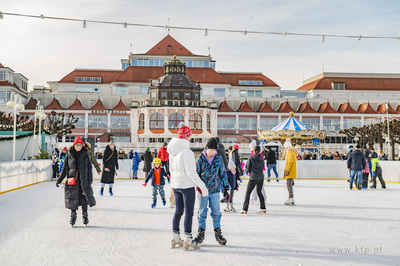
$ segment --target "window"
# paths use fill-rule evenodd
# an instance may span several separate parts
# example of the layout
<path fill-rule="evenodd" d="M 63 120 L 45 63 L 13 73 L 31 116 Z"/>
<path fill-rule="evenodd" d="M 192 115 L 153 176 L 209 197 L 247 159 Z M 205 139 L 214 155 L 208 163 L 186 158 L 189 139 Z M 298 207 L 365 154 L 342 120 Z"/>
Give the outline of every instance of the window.
<path fill-rule="evenodd" d="M 236 117 L 218 117 L 218 129 L 229 129 L 234 130 L 236 127 Z"/>
<path fill-rule="evenodd" d="M 302 119 L 302 123 L 306 125 L 308 127 L 313 130 L 320 130 L 320 118 L 309 118 L 303 117 Z"/>
<path fill-rule="evenodd" d="M 0 104 L 5 104 L 9 101 L 11 96 L 11 92 L 9 91 L 0 91 Z"/>
<path fill-rule="evenodd" d="M 162 114 L 158 112 L 151 114 L 149 119 L 150 125 L 150 129 L 164 129 L 164 118 L 163 114 Z"/>
<path fill-rule="evenodd" d="M 197 114 L 198 113 L 194 113 L 189 116 L 189 128 L 192 129 L 202 129 L 202 119 L 201 115 Z"/>
<path fill-rule="evenodd" d="M 332 82 L 331 85 L 332 85 L 332 89 L 335 90 L 345 90 L 345 82 Z"/>
<path fill-rule="evenodd" d="M 139 93 L 142 94 L 148 94 L 149 92 L 148 91 L 148 87 L 140 87 L 139 90 L 140 90 Z"/>
<path fill-rule="evenodd" d="M 130 127 L 130 116 L 111 116 L 111 128 L 116 129 L 129 129 Z"/>
<path fill-rule="evenodd" d="M 77 136 L 65 136 L 65 142 L 74 142 L 74 141 L 76 137 Z"/>
<path fill-rule="evenodd" d="M 194 96 L 195 100 L 199 100 L 199 93 L 194 93 Z"/>
<path fill-rule="evenodd" d="M 207 130 L 211 130 L 211 125 L 210 116 L 211 115 L 207 114 L 207 122 L 206 120 L 207 126 Z"/>
<path fill-rule="evenodd" d="M 139 128 L 137 129 L 141 130 L 145 129 L 145 117 L 144 113 L 143 113 L 139 115 Z"/>
<path fill-rule="evenodd" d="M 161 92 L 161 99 L 167 99 L 167 92 Z"/>
<path fill-rule="evenodd" d="M 179 92 L 173 92 L 173 99 L 179 99 Z"/>
<path fill-rule="evenodd" d="M 191 93 L 189 92 L 185 92 L 184 95 L 184 99 L 189 99 L 190 101 L 191 97 Z"/>
<path fill-rule="evenodd" d="M 74 117 L 78 118 L 78 120 L 75 125 L 75 128 L 85 128 L 85 115 L 74 115 Z"/>
<path fill-rule="evenodd" d="M 88 127 L 91 128 L 107 128 L 107 125 L 108 121 L 107 116 L 97 115 L 89 115 L 88 120 Z"/>
<path fill-rule="evenodd" d="M 5 71 L 1 71 L 0 74 L 0 81 L 6 81 L 6 72 Z"/>
<path fill-rule="evenodd" d="M 262 81 L 252 80 L 239 80 L 239 85 L 263 85 Z"/>
<path fill-rule="evenodd" d="M 151 95 L 151 99 L 156 99 L 157 97 L 157 93 L 156 92 L 152 92 Z"/>
<path fill-rule="evenodd" d="M 247 97 L 247 91 L 245 90 L 240 90 L 239 92 L 239 96 L 242 97 Z"/>
<path fill-rule="evenodd" d="M 260 117 L 260 130 L 269 130 L 278 125 L 278 117 Z"/>
<path fill-rule="evenodd" d="M 76 77 L 75 80 L 75 82 L 86 82 L 97 83 L 101 83 L 101 77 Z"/>
<path fill-rule="evenodd" d="M 323 118 L 323 130 L 330 131 L 339 131 L 340 129 L 340 119 L 338 118 Z"/>
<path fill-rule="evenodd" d="M 221 142 L 225 144 L 236 144 L 237 142 L 237 138 L 220 138 Z"/>
<path fill-rule="evenodd" d="M 364 118 L 364 125 L 370 125 L 378 123 L 382 122 L 381 121 L 381 119 L 379 118 Z"/>
<path fill-rule="evenodd" d="M 184 117 L 181 113 L 175 112 L 176 113 L 172 113 L 169 117 L 168 126 L 169 129 L 177 129 L 180 123 L 180 122 L 184 122 Z"/>
<path fill-rule="evenodd" d="M 239 96 L 242 97 L 262 97 L 262 90 L 240 90 L 239 92 Z"/>
<path fill-rule="evenodd" d="M 122 63 L 122 70 L 124 70 L 130 66 L 129 63 Z"/>
<path fill-rule="evenodd" d="M 118 86 L 116 89 L 117 96 L 118 95 L 128 95 L 128 87 L 124 86 Z"/>
<path fill-rule="evenodd" d="M 114 142 L 123 143 L 130 143 L 130 137 L 128 136 L 124 137 L 118 136 L 114 136 L 113 138 Z"/>
<path fill-rule="evenodd" d="M 257 117 L 239 117 L 239 129 L 242 130 L 257 130 Z"/>
<path fill-rule="evenodd" d="M 348 129 L 352 127 L 360 127 L 360 121 L 361 123 L 360 119 L 354 118 L 344 118 L 343 123 L 344 121 L 343 125 L 343 129 Z"/>
<path fill-rule="evenodd" d="M 225 88 L 214 88 L 214 96 L 219 97 L 225 97 Z"/>

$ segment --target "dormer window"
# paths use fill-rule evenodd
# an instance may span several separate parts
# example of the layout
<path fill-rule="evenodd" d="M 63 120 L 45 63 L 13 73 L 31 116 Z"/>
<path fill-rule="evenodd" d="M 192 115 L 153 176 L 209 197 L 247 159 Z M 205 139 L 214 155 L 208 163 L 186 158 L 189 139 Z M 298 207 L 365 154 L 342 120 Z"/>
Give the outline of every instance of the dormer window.
<path fill-rule="evenodd" d="M 179 92 L 173 92 L 173 99 L 179 99 Z"/>
<path fill-rule="evenodd" d="M 191 93 L 189 92 L 185 92 L 184 94 L 184 98 L 187 99 L 191 99 Z"/>
<path fill-rule="evenodd" d="M 335 90 L 345 90 L 345 82 L 332 82 L 331 85 L 332 85 L 332 89 Z"/>

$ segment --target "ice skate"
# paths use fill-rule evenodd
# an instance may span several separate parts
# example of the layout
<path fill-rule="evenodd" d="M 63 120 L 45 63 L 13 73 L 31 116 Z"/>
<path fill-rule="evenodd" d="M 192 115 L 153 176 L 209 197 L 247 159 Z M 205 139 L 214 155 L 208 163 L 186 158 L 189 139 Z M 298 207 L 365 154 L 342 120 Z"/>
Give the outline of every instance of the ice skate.
<path fill-rule="evenodd" d="M 267 180 L 267 182 L 270 182 L 271 181 L 269 177 Z"/>
<path fill-rule="evenodd" d="M 224 212 L 230 212 L 229 207 L 229 203 L 226 203 L 226 207 L 224 208 Z"/>
<path fill-rule="evenodd" d="M 163 200 L 163 206 L 166 206 L 166 202 L 167 201 Z"/>
<path fill-rule="evenodd" d="M 101 188 L 100 192 L 100 196 L 103 196 L 104 190 L 104 188 Z"/>
<path fill-rule="evenodd" d="M 247 215 L 247 211 L 243 210 L 242 211 L 241 209 L 240 214 L 245 215 Z"/>
<path fill-rule="evenodd" d="M 266 214 L 266 209 L 259 209 L 259 211 L 258 209 L 256 213 L 259 214 Z"/>
<path fill-rule="evenodd" d="M 171 203 L 170 204 L 170 208 L 175 208 L 175 204 Z"/>
<path fill-rule="evenodd" d="M 236 212 L 236 210 L 233 206 L 233 203 L 230 203 L 230 206 L 229 211 L 232 212 Z"/>
<path fill-rule="evenodd" d="M 279 182 L 279 178 L 276 178 L 276 182 Z"/>
<path fill-rule="evenodd" d="M 71 212 L 70 222 L 71 226 L 74 226 L 75 222 L 76 224 L 77 215 L 75 211 L 73 212 Z"/>
<path fill-rule="evenodd" d="M 183 245 L 183 241 L 180 237 L 180 233 L 173 232 L 173 237 L 171 241 L 171 244 L 172 248 L 175 248 L 177 244 L 180 247 L 184 246 Z"/>
<path fill-rule="evenodd" d="M 199 243 L 194 240 L 193 239 L 191 234 L 185 234 L 185 239 L 183 243 L 184 248 L 186 249 L 184 250 L 188 250 L 190 246 L 191 247 L 195 249 L 199 249 L 201 247 L 200 243 Z"/>
<path fill-rule="evenodd" d="M 156 202 L 153 202 L 151 206 L 153 209 L 156 207 Z"/>
<path fill-rule="evenodd" d="M 215 237 L 217 241 L 220 245 L 226 245 L 227 240 L 223 237 L 221 230 L 221 228 L 216 228 L 214 229 Z"/>
<path fill-rule="evenodd" d="M 83 223 L 84 225 L 85 223 L 86 227 L 89 222 L 88 217 L 88 212 L 83 212 L 83 217 L 82 215 Z"/>
<path fill-rule="evenodd" d="M 295 205 L 294 200 L 294 198 L 290 198 L 286 201 L 285 202 L 284 204 L 287 205 Z"/>
<path fill-rule="evenodd" d="M 198 230 L 198 234 L 195 238 L 194 241 L 195 241 L 200 244 L 204 241 L 205 237 L 205 229 L 199 227 Z"/>
<path fill-rule="evenodd" d="M 109 192 L 110 196 L 113 196 L 112 188 L 109 188 Z"/>

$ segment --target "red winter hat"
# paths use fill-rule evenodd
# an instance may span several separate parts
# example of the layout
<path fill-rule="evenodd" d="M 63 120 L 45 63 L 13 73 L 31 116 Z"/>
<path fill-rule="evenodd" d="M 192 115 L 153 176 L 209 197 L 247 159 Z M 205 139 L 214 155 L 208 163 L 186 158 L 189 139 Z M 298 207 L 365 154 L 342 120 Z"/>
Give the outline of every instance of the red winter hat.
<path fill-rule="evenodd" d="M 73 145 L 80 144 L 83 146 L 84 146 L 84 144 L 81 138 L 79 136 L 77 137 L 76 137 L 73 143 Z"/>
<path fill-rule="evenodd" d="M 236 143 L 234 146 L 233 144 L 233 149 L 239 149 L 239 147 Z"/>
<path fill-rule="evenodd" d="M 67 147 L 64 147 L 63 150 L 67 150 Z"/>
<path fill-rule="evenodd" d="M 185 139 L 191 136 L 192 134 L 192 132 L 190 128 L 186 126 L 182 121 L 179 125 L 179 128 L 177 134 L 178 132 L 178 138 Z"/>

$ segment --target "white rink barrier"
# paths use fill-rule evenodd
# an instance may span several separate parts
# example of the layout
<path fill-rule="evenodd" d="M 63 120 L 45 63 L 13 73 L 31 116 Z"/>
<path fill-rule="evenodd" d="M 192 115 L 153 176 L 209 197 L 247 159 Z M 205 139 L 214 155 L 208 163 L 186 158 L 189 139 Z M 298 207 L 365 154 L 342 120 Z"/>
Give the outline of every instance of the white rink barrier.
<path fill-rule="evenodd" d="M 0 193 L 3 192 L 19 188 L 39 182 L 52 180 L 52 160 L 22 160 L 24 161 L 6 162 L 0 162 Z"/>

